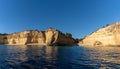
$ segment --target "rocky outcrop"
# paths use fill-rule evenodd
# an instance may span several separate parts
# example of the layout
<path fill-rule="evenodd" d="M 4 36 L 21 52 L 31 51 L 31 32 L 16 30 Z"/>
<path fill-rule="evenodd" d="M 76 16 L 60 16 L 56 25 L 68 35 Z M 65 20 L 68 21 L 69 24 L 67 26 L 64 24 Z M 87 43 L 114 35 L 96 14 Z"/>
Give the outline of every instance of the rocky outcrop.
<path fill-rule="evenodd" d="M 81 41 L 80 40 L 79 45 L 88 45 L 101 46 L 101 45 L 104 46 L 108 45 L 106 46 L 115 45 L 120 45 L 120 24 L 118 21 L 117 23 L 110 25 L 106 27 L 100 29 L 94 32 L 90 35 L 86 37 Z"/>
<path fill-rule="evenodd" d="M 13 44 L 17 45 L 15 44 L 20 45 L 24 45 L 35 44 L 46 45 L 44 44 L 52 46 L 55 45 L 73 45 L 74 43 L 74 42 L 73 38 L 69 38 L 64 35 L 64 34 L 57 30 L 53 28 L 50 28 L 45 31 L 31 30 L 29 30 L 21 32 L 11 34 L 4 36 L 0 36 L 0 40 L 1 38 L 0 43 L 1 44 Z"/>
<path fill-rule="evenodd" d="M 45 36 L 43 32 L 35 30 L 30 30 L 28 31 L 20 32 L 8 35 L 7 37 L 8 41 L 8 44 L 22 44 L 22 45 L 35 43 L 42 44 L 46 43 L 45 42 Z"/>
<path fill-rule="evenodd" d="M 0 44 L 7 44 L 8 43 L 7 39 L 7 35 L 0 35 Z"/>
<path fill-rule="evenodd" d="M 49 45 L 55 45 L 55 44 L 57 41 L 59 33 L 56 29 L 50 29 L 52 28 L 48 29 L 45 31 L 46 39 L 46 44 Z"/>
<path fill-rule="evenodd" d="M 58 46 L 62 45 L 60 46 L 70 45 L 70 46 L 74 44 L 74 42 L 75 42 L 73 38 L 68 37 L 64 36 L 66 35 L 61 32 L 55 29 L 51 28 L 49 29 L 47 29 L 45 33 L 46 37 L 46 44 L 49 45 L 60 45 Z"/>

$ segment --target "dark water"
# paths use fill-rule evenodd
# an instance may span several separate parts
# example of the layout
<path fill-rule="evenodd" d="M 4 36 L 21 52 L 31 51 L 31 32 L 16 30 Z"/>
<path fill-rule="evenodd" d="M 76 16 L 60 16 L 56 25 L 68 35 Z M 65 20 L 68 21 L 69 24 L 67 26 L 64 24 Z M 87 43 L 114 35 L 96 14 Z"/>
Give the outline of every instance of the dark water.
<path fill-rule="evenodd" d="M 64 46 L 66 47 L 58 46 L 54 47 L 48 46 L 16 46 L 0 45 L 0 69 L 119 69 L 120 67 L 120 47 L 80 47 L 76 46 L 72 47 Z"/>

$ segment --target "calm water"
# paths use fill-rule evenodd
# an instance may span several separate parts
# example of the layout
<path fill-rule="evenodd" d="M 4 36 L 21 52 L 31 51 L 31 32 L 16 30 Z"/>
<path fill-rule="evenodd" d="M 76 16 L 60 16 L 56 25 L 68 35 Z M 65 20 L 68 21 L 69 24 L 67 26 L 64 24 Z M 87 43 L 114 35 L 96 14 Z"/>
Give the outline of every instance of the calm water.
<path fill-rule="evenodd" d="M 16 46 L 0 45 L 0 69 L 119 69 L 120 67 L 120 47 L 80 47 L 76 46 L 72 47 L 64 46 L 66 47 L 58 46 L 54 47 L 48 46 Z"/>

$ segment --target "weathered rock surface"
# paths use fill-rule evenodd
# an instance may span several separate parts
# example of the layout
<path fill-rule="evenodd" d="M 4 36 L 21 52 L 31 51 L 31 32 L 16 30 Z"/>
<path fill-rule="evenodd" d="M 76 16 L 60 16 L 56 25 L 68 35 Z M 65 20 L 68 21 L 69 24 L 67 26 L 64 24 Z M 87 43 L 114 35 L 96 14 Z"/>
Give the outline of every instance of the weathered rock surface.
<path fill-rule="evenodd" d="M 52 46 L 55 45 L 73 45 L 74 43 L 74 42 L 73 38 L 69 38 L 64 35 L 64 34 L 57 30 L 52 28 L 50 28 L 45 31 L 31 30 L 20 32 L 7 35 L 3 36 L 1 35 L 0 37 L 1 41 L 0 39 L 0 44 L 13 44 L 24 45 L 35 44 L 46 45 L 44 44 Z"/>
<path fill-rule="evenodd" d="M 7 44 L 8 43 L 7 39 L 7 35 L 0 35 L 0 44 Z"/>
<path fill-rule="evenodd" d="M 116 45 L 120 45 L 120 23 L 115 23 L 117 24 L 113 24 L 106 27 L 100 29 L 95 32 L 94 32 L 90 35 L 86 37 L 81 41 L 80 40 L 79 45 L 92 45 L 97 46 L 101 45 L 104 46 Z"/>
<path fill-rule="evenodd" d="M 59 32 L 55 29 L 48 29 L 45 31 L 46 39 L 46 44 L 49 45 L 54 45 L 56 42 L 58 38 Z"/>
<path fill-rule="evenodd" d="M 31 43 L 29 44 L 33 43 L 44 44 L 45 42 L 45 36 L 43 32 L 35 30 L 30 30 L 28 31 L 20 32 L 8 35 L 7 37 L 8 41 L 8 44 L 22 44 L 23 45 L 28 44 Z"/>
<path fill-rule="evenodd" d="M 67 37 L 61 32 L 55 29 L 50 29 L 52 28 L 48 29 L 47 29 L 45 33 L 46 37 L 46 44 L 49 45 L 64 45 L 62 46 L 67 45 L 71 45 L 69 46 L 74 45 L 74 41 L 75 42 L 73 38 L 69 38 Z"/>

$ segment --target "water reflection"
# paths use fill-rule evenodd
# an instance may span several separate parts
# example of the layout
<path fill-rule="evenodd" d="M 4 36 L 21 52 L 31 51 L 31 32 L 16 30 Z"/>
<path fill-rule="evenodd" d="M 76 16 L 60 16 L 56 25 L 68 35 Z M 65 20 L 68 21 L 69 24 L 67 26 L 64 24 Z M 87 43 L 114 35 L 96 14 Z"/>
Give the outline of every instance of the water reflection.
<path fill-rule="evenodd" d="M 119 61 L 120 57 L 120 51 L 119 53 L 120 49 L 119 47 L 113 47 L 115 46 L 111 47 L 89 47 L 88 49 L 88 47 L 86 48 L 90 51 L 85 54 L 88 54 L 90 60 L 94 61 L 94 64 L 96 64 L 96 67 L 103 69 L 105 68 L 106 69 L 106 68 L 111 69 L 116 68 L 114 69 L 118 68 L 116 69 L 120 68 L 120 59 Z"/>
<path fill-rule="evenodd" d="M 21 63 L 20 67 L 24 67 L 35 68 L 46 68 L 50 67 L 51 68 L 55 66 L 54 64 L 55 64 L 57 49 L 57 47 L 54 47 L 50 48 L 52 47 L 42 46 L 27 46 L 27 50 L 25 52 L 26 56 L 28 59 L 23 63 Z"/>
<path fill-rule="evenodd" d="M 54 46 L 56 47 L 48 46 L 40 46 L 36 45 L 32 46 L 33 45 L 22 46 L 18 45 L 16 46 L 0 45 L 0 69 L 115 69 L 113 68 L 117 69 L 120 68 L 120 52 L 120 47 L 80 47 L 76 46 L 72 47 L 64 46 L 65 47 L 59 46 Z"/>
<path fill-rule="evenodd" d="M 4 69 L 5 66 L 6 69 L 10 69 L 9 68 L 14 66 L 15 65 L 21 63 L 19 62 L 24 62 L 26 60 L 26 56 L 24 52 L 26 50 L 26 46 L 11 46 L 13 45 L 9 46 L 5 45 L 0 45 L 0 69 Z"/>

